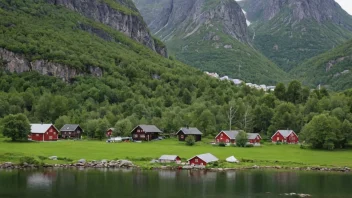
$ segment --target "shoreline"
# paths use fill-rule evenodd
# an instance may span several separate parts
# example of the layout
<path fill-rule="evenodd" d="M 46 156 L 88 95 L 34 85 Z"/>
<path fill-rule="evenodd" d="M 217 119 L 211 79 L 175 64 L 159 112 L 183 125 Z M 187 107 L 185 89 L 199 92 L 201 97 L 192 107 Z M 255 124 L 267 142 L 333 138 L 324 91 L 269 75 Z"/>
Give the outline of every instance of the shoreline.
<path fill-rule="evenodd" d="M 125 160 L 119 160 L 115 162 L 113 161 L 103 163 L 99 162 L 76 163 L 68 164 L 43 164 L 39 165 L 27 164 L 15 164 L 11 162 L 0 163 L 0 170 L 10 170 L 43 169 L 51 169 L 55 168 L 64 169 L 123 169 L 146 170 L 166 170 L 170 171 L 187 170 L 204 170 L 214 172 L 225 172 L 247 170 L 280 170 L 295 171 L 326 172 L 330 172 L 351 173 L 351 168 L 347 167 L 327 167 L 313 166 L 301 167 L 279 166 L 260 166 L 256 165 L 252 166 L 234 167 L 230 168 L 222 167 L 216 167 L 194 166 L 179 166 L 172 164 L 173 165 L 155 166 L 142 166 L 134 165 L 131 161 Z"/>

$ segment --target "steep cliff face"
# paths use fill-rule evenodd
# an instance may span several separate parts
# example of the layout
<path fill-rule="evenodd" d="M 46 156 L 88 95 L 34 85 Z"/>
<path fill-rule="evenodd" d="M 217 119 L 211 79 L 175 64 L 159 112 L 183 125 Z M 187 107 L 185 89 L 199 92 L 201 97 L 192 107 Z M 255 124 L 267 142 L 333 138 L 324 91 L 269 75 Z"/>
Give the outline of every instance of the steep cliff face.
<path fill-rule="evenodd" d="M 140 10 L 152 32 L 164 41 L 170 40 L 174 37 L 188 37 L 194 34 L 203 26 L 211 29 L 216 26 L 218 28 L 224 33 L 242 42 L 248 42 L 247 26 L 245 17 L 239 5 L 235 1 L 229 0 L 223 0 L 219 1 L 215 0 L 155 0 L 135 0 L 136 5 Z"/>
<path fill-rule="evenodd" d="M 14 53 L 5 49 L 0 48 L 0 61 L 1 59 L 3 69 L 10 72 L 15 73 L 20 73 L 32 71 L 36 71 L 41 74 L 44 75 L 54 76 L 59 78 L 66 82 L 68 82 L 72 79 L 78 76 L 81 76 L 87 73 L 96 77 L 102 77 L 103 73 L 102 69 L 98 67 L 88 66 L 85 71 L 78 70 L 73 68 L 66 65 L 56 63 L 48 61 L 42 60 L 29 61 L 24 55 Z"/>
<path fill-rule="evenodd" d="M 233 0 L 134 0 L 136 6 L 140 11 L 148 26 L 154 35 L 165 42 L 170 53 L 178 59 L 188 64 L 206 71 L 216 72 L 222 75 L 227 75 L 233 78 L 239 78 L 250 82 L 263 83 L 273 83 L 285 79 L 285 74 L 275 65 L 255 50 L 252 46 L 249 35 L 245 16 L 240 6 Z"/>
<path fill-rule="evenodd" d="M 348 28 L 352 30 L 351 24 L 346 19 L 346 13 L 342 9 L 339 4 L 332 0 L 294 0 L 296 1 L 288 0 L 260 0 L 262 1 L 247 0 L 243 1 L 244 9 L 246 9 L 248 20 L 255 21 L 259 20 L 264 21 L 268 21 L 279 15 L 281 11 L 286 11 L 287 18 L 283 20 L 290 21 L 292 24 L 305 19 L 311 19 L 320 23 L 327 21 L 332 22 L 337 24 L 341 24 Z"/>
<path fill-rule="evenodd" d="M 164 56 L 168 56 L 167 55 L 166 49 L 165 49 L 154 42 L 154 40 L 149 32 L 148 28 L 143 19 L 134 5 L 130 0 L 46 0 L 50 3 L 57 5 L 61 5 L 65 7 L 80 13 L 85 16 L 89 18 L 107 25 L 123 33 L 133 39 L 147 46 L 151 49 Z"/>
<path fill-rule="evenodd" d="M 281 67 L 288 71 L 292 69 L 306 60 L 330 49 L 349 40 L 352 36 L 352 17 L 345 12 L 334 0 L 266 0 L 245 0 L 240 3 L 247 14 L 247 18 L 252 24 L 250 27 L 253 33 L 252 42 L 262 53 L 275 62 Z"/>

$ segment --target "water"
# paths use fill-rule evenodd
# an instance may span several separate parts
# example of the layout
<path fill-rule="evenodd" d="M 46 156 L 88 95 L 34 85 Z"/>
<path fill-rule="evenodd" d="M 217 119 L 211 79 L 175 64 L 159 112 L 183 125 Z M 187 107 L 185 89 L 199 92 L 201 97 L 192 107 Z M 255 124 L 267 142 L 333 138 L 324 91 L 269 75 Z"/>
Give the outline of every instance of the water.
<path fill-rule="evenodd" d="M 23 171 L 19 171 L 15 170 L 11 171 L 0 170 L 0 198 L 39 198 L 43 197 L 48 198 L 117 198 L 214 198 L 252 197 L 254 198 L 271 197 L 292 197 L 281 195 L 290 192 L 310 194 L 314 197 L 325 198 L 345 198 L 352 197 L 352 174 L 334 173 L 267 171 L 247 171 L 225 172 L 220 173 L 201 171 L 155 171 L 109 170 L 61 170 Z"/>

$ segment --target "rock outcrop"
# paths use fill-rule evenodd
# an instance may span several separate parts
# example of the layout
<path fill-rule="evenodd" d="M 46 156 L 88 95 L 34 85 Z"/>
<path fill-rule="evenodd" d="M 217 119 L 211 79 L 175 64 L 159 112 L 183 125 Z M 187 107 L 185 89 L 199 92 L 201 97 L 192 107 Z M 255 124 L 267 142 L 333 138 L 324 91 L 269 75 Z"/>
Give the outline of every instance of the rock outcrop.
<path fill-rule="evenodd" d="M 263 0 L 259 1 L 255 0 L 246 0 L 243 7 L 246 11 L 247 15 L 249 21 L 256 21 L 261 20 L 268 21 L 279 15 L 283 11 L 288 12 L 282 20 L 288 23 L 293 23 L 293 24 L 305 19 L 309 19 L 314 20 L 320 23 L 327 21 L 337 24 L 341 25 L 350 30 L 352 30 L 352 24 L 346 20 L 351 21 L 351 18 L 346 12 L 344 12 L 340 5 L 333 0 L 294 0 L 296 1 L 288 0 Z M 346 19 L 346 17 L 350 19 Z"/>
<path fill-rule="evenodd" d="M 14 53 L 5 49 L 0 48 L 0 60 L 3 62 L 2 66 L 4 70 L 14 73 L 19 73 L 31 71 L 36 71 L 43 75 L 56 76 L 64 81 L 68 82 L 75 77 L 83 75 L 87 73 L 96 77 L 100 77 L 103 75 L 103 71 L 100 67 L 89 66 L 84 70 L 80 70 L 73 68 L 69 66 L 44 60 L 39 60 L 31 61 L 27 59 L 24 55 Z"/>
<path fill-rule="evenodd" d="M 137 6 L 147 23 L 152 32 L 160 38 L 166 41 L 175 37 L 188 37 L 194 34 L 203 27 L 211 27 L 218 24 L 216 23 L 221 23 L 223 33 L 230 35 L 240 41 L 247 43 L 248 41 L 248 33 L 245 15 L 242 11 L 241 7 L 233 0 L 222 0 L 218 2 L 211 3 L 205 0 L 146 0 L 134 0 Z"/>
<path fill-rule="evenodd" d="M 67 8 L 77 12 L 81 14 L 86 17 L 109 26 L 123 33 L 129 37 L 141 43 L 160 54 L 167 57 L 166 48 L 156 43 L 151 35 L 147 26 L 140 15 L 138 11 L 130 0 L 116 0 L 112 4 L 107 1 L 99 0 L 46 0 L 50 3 L 57 5 L 61 5 Z"/>

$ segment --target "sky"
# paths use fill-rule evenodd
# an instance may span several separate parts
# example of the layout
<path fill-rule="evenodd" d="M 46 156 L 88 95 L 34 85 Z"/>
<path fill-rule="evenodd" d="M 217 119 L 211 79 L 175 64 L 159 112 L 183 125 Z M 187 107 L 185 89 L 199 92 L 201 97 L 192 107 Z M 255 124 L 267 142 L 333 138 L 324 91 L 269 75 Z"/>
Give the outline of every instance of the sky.
<path fill-rule="evenodd" d="M 345 10 L 351 15 L 352 15 L 352 0 L 334 0 L 338 3 L 339 3 L 341 7 Z"/>

